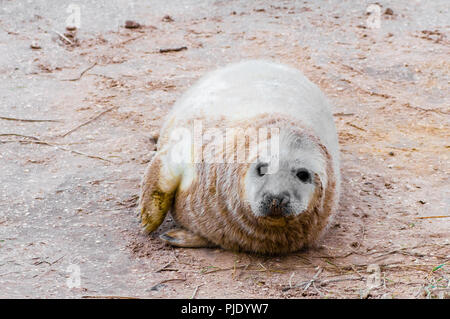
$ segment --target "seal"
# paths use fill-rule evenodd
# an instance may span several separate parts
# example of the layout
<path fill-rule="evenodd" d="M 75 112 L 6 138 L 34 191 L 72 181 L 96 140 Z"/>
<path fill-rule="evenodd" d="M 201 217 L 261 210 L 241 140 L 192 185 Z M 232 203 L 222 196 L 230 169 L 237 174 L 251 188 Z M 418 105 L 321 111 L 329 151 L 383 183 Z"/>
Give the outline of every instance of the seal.
<path fill-rule="evenodd" d="M 323 93 L 298 70 L 285 65 L 267 61 L 256 60 L 232 64 L 205 75 L 176 102 L 169 113 L 161 130 L 156 152 L 142 179 L 140 202 L 141 221 L 147 232 L 154 232 L 163 221 L 169 210 L 179 227 L 166 232 L 159 237 L 172 245 L 180 247 L 206 247 L 219 246 L 226 249 L 267 254 L 278 254 L 292 252 L 310 246 L 323 234 L 336 210 L 339 198 L 340 182 L 338 139 L 330 105 Z"/>

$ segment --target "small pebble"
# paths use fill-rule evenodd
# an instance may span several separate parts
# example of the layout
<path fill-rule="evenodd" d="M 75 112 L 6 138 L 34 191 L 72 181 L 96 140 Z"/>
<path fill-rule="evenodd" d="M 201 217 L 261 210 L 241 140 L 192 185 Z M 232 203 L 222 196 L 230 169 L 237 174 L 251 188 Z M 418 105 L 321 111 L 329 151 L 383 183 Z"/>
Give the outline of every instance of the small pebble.
<path fill-rule="evenodd" d="M 369 289 L 361 289 L 360 292 L 360 298 L 363 299 L 368 299 L 371 295 L 371 290 Z"/>
<path fill-rule="evenodd" d="M 65 32 L 64 35 L 65 36 L 68 38 L 73 38 L 71 39 L 75 38 L 75 33 L 73 32 L 68 31 L 70 32 Z"/>
<path fill-rule="evenodd" d="M 32 49 L 41 49 L 41 48 L 40 44 L 36 41 L 33 41 L 30 46 Z"/>
<path fill-rule="evenodd" d="M 131 29 L 135 29 L 140 27 L 140 24 L 136 22 L 131 20 L 127 20 L 125 23 L 125 28 Z"/>
<path fill-rule="evenodd" d="M 67 31 L 76 31 L 77 27 L 73 25 L 67 25 L 66 28 Z"/>
<path fill-rule="evenodd" d="M 391 8 L 387 8 L 384 13 L 386 15 L 393 15 L 394 13 L 392 9 Z"/>
<path fill-rule="evenodd" d="M 172 22 L 175 20 L 169 15 L 165 15 L 162 19 L 163 22 Z"/>

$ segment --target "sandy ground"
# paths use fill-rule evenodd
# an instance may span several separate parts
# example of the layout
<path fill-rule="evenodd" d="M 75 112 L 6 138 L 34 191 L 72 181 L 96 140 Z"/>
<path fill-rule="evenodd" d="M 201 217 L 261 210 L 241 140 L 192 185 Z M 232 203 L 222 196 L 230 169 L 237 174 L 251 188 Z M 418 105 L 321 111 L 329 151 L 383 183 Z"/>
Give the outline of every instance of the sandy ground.
<path fill-rule="evenodd" d="M 90 296 L 156 298 L 436 298 L 448 296 L 450 273 L 449 105 L 449 7 L 447 1 L 381 1 L 380 28 L 369 28 L 366 12 L 370 1 L 166 1 L 79 1 L 81 24 L 74 37 L 63 39 L 70 1 L 4 1 L 0 13 L 0 297 L 70 298 Z M 173 249 L 160 242 L 155 234 L 148 236 L 142 233 L 136 210 L 140 179 L 154 151 L 154 136 L 174 101 L 204 72 L 235 61 L 250 58 L 274 59 L 297 67 L 322 88 L 333 103 L 342 152 L 343 193 L 339 210 L 332 226 L 317 248 L 285 256 L 268 257 L 229 252 L 218 249 Z M 136 29 L 123 28 L 127 18 L 143 25 Z M 188 47 L 178 52 L 160 53 L 159 48 Z M 162 229 L 172 225 L 168 219 Z"/>

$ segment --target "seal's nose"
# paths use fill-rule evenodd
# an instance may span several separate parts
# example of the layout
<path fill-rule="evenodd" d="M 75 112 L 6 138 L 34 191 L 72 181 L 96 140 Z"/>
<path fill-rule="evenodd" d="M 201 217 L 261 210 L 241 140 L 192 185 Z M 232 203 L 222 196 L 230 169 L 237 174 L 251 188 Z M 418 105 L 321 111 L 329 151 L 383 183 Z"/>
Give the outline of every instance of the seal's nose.
<path fill-rule="evenodd" d="M 283 215 L 288 213 L 289 209 L 288 209 L 290 202 L 290 194 L 287 192 L 283 192 L 276 195 L 272 194 L 266 193 L 263 198 L 263 206 L 265 215 L 269 217 L 280 217 Z"/>

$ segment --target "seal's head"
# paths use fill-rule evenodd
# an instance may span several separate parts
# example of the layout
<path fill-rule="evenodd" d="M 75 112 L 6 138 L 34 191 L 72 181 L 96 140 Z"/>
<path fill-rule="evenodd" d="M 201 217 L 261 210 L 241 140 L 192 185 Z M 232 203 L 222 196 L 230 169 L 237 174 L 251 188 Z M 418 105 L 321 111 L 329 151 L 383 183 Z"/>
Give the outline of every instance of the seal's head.
<path fill-rule="evenodd" d="M 259 156 L 255 163 L 249 165 L 244 181 L 245 193 L 253 214 L 258 218 L 269 219 L 282 219 L 298 216 L 307 211 L 315 197 L 316 191 L 322 183 L 326 183 L 326 159 L 314 138 L 297 130 L 287 128 L 280 130 L 279 136 L 272 136 L 270 145 L 277 145 L 272 140 L 277 138 L 279 147 L 272 148 L 270 157 Z"/>

